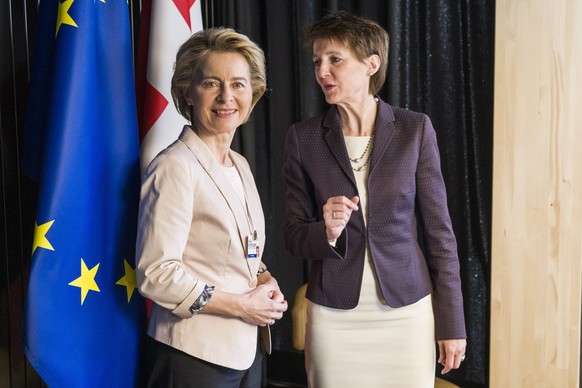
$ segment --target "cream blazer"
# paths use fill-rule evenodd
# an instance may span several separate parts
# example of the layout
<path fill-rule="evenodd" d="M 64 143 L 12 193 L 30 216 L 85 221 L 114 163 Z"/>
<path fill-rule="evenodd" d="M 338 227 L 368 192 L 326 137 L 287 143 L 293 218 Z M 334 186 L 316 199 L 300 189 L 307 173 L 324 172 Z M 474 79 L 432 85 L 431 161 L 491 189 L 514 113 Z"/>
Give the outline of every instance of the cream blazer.
<path fill-rule="evenodd" d="M 192 314 L 189 309 L 202 292 L 205 284 L 214 285 L 217 290 L 238 294 L 245 294 L 257 286 L 257 273 L 265 244 L 264 215 L 256 186 L 247 161 L 233 150 L 229 152 L 242 180 L 247 204 L 242 203 L 219 163 L 196 133 L 186 126 L 177 140 L 154 159 L 147 169 L 142 182 L 136 250 L 138 287 L 143 296 L 153 301 L 148 324 L 148 334 L 155 339 L 203 360 L 233 369 L 242 370 L 251 367 L 257 348 L 257 326 L 235 318 L 210 314 Z M 247 237 L 256 231 L 259 242 L 259 254 L 257 258 L 247 259 L 245 253 Z M 270 340 L 264 343 L 270 353 Z"/>

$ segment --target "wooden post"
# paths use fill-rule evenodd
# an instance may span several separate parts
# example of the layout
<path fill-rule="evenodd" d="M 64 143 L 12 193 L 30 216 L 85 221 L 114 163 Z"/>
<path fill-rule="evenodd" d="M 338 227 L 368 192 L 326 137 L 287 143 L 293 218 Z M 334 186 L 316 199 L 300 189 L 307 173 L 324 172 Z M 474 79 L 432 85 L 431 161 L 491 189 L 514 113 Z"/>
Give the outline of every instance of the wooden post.
<path fill-rule="evenodd" d="M 517 387 L 579 387 L 582 265 L 582 0 L 497 0 L 496 5 L 493 200 L 492 237 L 490 385 L 494 388 Z"/>

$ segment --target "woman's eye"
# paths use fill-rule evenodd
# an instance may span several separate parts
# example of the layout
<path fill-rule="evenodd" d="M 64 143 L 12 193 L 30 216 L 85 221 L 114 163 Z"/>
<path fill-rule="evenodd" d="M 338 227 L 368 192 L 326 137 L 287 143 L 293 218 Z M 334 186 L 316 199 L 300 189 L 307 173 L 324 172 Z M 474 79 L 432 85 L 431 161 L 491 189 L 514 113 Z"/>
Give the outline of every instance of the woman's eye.
<path fill-rule="evenodd" d="M 218 83 L 215 81 L 206 81 L 202 83 L 202 87 L 206 89 L 208 89 L 213 88 L 218 86 Z"/>
<path fill-rule="evenodd" d="M 244 88 L 245 86 L 245 84 L 241 82 L 236 82 L 234 85 L 234 87 L 240 89 L 240 88 Z"/>
<path fill-rule="evenodd" d="M 318 68 L 320 66 L 321 62 L 320 60 L 317 60 L 313 61 L 313 64 L 315 68 Z"/>
<path fill-rule="evenodd" d="M 341 58 L 337 57 L 332 57 L 330 61 L 332 62 L 330 63 L 336 64 L 340 62 L 341 62 Z"/>

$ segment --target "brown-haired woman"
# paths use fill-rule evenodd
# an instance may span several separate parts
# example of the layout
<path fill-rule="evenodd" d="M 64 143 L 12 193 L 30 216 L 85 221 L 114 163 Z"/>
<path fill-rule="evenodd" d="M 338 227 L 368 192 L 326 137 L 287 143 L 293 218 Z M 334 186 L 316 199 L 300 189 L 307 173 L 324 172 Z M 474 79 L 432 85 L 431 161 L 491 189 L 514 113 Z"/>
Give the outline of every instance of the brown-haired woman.
<path fill-rule="evenodd" d="M 306 31 L 306 43 L 311 46 L 316 79 L 331 107 L 327 112 L 291 126 L 286 139 L 283 172 L 287 186 L 284 236 L 287 249 L 296 256 L 312 260 L 307 290 L 306 365 L 309 385 L 316 388 L 360 386 L 365 387 L 433 387 L 436 361 L 435 338 L 439 348 L 439 362 L 444 365 L 443 374 L 459 366 L 465 355 L 466 337 L 456 241 L 451 225 L 435 132 L 427 115 L 393 107 L 376 96 L 385 81 L 388 52 L 388 33 L 375 22 L 341 11 L 325 16 Z"/>

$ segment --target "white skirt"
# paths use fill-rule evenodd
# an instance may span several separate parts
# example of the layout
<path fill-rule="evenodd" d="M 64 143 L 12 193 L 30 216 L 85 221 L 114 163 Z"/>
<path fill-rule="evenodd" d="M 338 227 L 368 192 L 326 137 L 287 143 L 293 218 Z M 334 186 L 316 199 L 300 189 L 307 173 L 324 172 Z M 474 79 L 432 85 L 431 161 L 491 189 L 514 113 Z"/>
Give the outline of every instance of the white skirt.
<path fill-rule="evenodd" d="M 374 271 L 366 253 L 366 263 L 363 278 L 362 290 L 358 306 L 351 310 L 333 309 L 309 302 L 307 309 L 306 340 L 305 345 L 306 369 L 309 387 L 314 388 L 339 388 L 346 387 L 385 388 L 389 387 L 434 388 L 435 377 L 436 353 L 434 330 L 434 317 L 430 295 L 411 305 L 391 309 L 379 295 Z"/>

